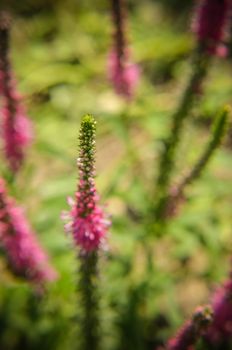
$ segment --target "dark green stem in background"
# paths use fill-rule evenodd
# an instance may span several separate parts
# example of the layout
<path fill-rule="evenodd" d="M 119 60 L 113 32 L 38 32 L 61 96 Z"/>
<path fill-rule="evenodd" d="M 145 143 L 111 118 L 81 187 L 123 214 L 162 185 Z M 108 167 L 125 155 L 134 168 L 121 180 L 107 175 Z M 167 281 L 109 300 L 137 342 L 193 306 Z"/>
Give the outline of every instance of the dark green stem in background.
<path fill-rule="evenodd" d="M 188 185 L 193 183 L 199 178 L 209 162 L 217 148 L 219 147 L 222 140 L 225 134 L 227 129 L 228 119 L 230 111 L 230 107 L 224 107 L 220 112 L 216 118 L 211 135 L 210 139 L 203 150 L 202 154 L 186 175 L 182 179 L 179 184 L 174 186 L 170 189 L 164 218 L 163 220 L 175 216 L 181 203 L 185 202 L 185 189 Z"/>
<path fill-rule="evenodd" d="M 99 297 L 97 291 L 98 279 L 97 266 L 98 260 L 98 256 L 97 252 L 90 252 L 86 253 L 82 252 L 79 257 L 80 263 L 80 277 L 79 290 L 81 295 L 81 299 L 82 311 L 80 323 L 80 338 L 76 341 L 81 344 L 80 348 L 78 344 L 78 349 L 83 350 L 99 350 L 99 316 L 98 318 L 99 310 Z"/>
<path fill-rule="evenodd" d="M 156 193 L 157 198 L 155 207 L 153 212 L 155 215 L 154 221 L 158 222 L 162 221 L 165 210 L 167 204 L 167 200 L 172 173 L 174 169 L 176 156 L 177 147 L 179 143 L 184 123 L 188 116 L 201 89 L 202 83 L 206 75 L 210 59 L 210 56 L 206 55 L 199 49 L 196 53 L 193 62 L 193 71 L 186 89 L 185 90 L 177 110 L 172 117 L 171 133 L 165 143 L 165 147 L 161 155 L 159 168 L 159 172 L 156 184 L 157 194 Z"/>
<path fill-rule="evenodd" d="M 215 150 L 217 149 L 221 142 L 224 135 L 225 135 L 227 128 L 229 112 L 230 112 L 230 108 L 228 107 L 224 107 L 222 111 L 220 112 L 215 121 L 212 132 L 211 138 L 201 156 L 187 176 L 183 179 L 179 187 L 179 191 L 177 192 L 183 192 L 185 186 L 191 183 L 199 177 L 211 158 Z"/>

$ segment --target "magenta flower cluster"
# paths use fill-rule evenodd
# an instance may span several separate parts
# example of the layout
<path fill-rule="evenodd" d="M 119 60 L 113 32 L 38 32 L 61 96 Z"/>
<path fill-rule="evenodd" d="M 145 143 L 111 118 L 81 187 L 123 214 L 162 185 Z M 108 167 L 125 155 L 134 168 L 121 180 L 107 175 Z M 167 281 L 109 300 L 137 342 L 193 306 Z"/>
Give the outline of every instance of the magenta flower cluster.
<path fill-rule="evenodd" d="M 199 6 L 197 10 L 197 14 L 195 19 L 193 28 L 197 35 L 199 43 L 203 45 L 209 54 L 217 54 L 222 52 L 220 44 L 221 44 L 224 37 L 225 32 L 225 28 L 231 5 L 231 0 L 201 0 Z"/>
<path fill-rule="evenodd" d="M 43 286 L 45 282 L 53 281 L 57 278 L 57 274 L 53 267 L 49 263 L 47 255 L 39 243 L 34 233 L 29 226 L 24 216 L 22 209 L 16 205 L 15 201 L 7 195 L 6 187 L 4 181 L 0 178 L 0 244 L 8 259 L 11 269 L 17 274 L 29 280 L 38 286 Z"/>
<path fill-rule="evenodd" d="M 75 201 L 69 200 L 69 204 L 71 204 L 71 212 L 67 215 L 63 215 L 64 218 L 68 218 L 70 221 L 65 226 L 66 231 L 72 233 L 76 245 L 84 252 L 90 252 L 96 250 L 104 245 L 106 236 L 107 229 L 109 225 L 109 221 L 105 216 L 103 210 L 99 205 L 99 197 L 96 191 L 94 178 L 95 170 L 95 136 L 96 122 L 91 115 L 86 115 L 82 120 L 79 138 L 79 156 L 77 162 L 79 170 L 79 182 L 78 189 L 75 195 Z"/>
<path fill-rule="evenodd" d="M 24 161 L 26 149 L 30 144 L 32 140 L 32 125 L 26 114 L 25 109 L 21 102 L 21 98 L 16 89 L 16 83 L 13 77 L 9 56 L 9 19 L 7 14 L 1 12 L 0 19 L 0 89 L 1 107 L 0 114 L 1 134 L 3 141 L 3 145 L 5 156 L 9 164 L 10 169 L 14 172 L 18 171 Z"/>
<path fill-rule="evenodd" d="M 214 315 L 212 324 L 208 332 L 207 336 L 211 343 L 216 344 L 221 342 L 225 339 L 227 339 L 232 336 L 232 280 L 231 278 L 226 281 L 224 285 L 217 290 L 213 298 L 212 305 L 214 311 Z"/>

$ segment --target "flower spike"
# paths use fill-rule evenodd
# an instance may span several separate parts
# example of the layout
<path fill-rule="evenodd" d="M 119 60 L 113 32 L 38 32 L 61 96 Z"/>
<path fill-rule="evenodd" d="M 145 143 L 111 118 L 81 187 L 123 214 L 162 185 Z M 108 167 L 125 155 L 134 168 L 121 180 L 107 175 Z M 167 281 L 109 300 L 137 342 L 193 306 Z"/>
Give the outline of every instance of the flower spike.
<path fill-rule="evenodd" d="M 16 275 L 22 276 L 32 282 L 35 286 L 42 287 L 47 282 L 55 280 L 57 277 L 57 273 L 51 265 L 45 252 L 39 243 L 34 233 L 29 226 L 24 216 L 22 209 L 18 206 L 12 198 L 8 197 L 4 181 L 0 178 L 0 245 L 6 255 L 10 267 Z"/>
<path fill-rule="evenodd" d="M 104 214 L 102 208 L 98 205 L 99 197 L 96 191 L 94 178 L 95 172 L 95 140 L 96 122 L 92 116 L 86 115 L 83 119 L 81 125 L 79 137 L 79 156 L 77 161 L 79 172 L 79 182 L 77 191 L 75 195 L 75 200 L 71 205 L 71 211 L 69 215 L 71 221 L 66 226 L 67 231 L 73 234 L 75 245 L 85 252 L 97 250 L 104 245 L 107 230 L 109 223 Z"/>
<path fill-rule="evenodd" d="M 1 122 L 1 134 L 3 141 L 4 152 L 10 168 L 13 173 L 16 173 L 22 165 L 25 157 L 25 153 L 32 140 L 32 126 L 30 121 L 27 116 L 21 101 L 21 98 L 16 89 L 16 83 L 13 77 L 9 55 L 10 33 L 10 26 L 11 20 L 7 12 L 1 12 L 0 15 L 0 97 L 2 104 L 0 112 L 2 121 Z"/>
<path fill-rule="evenodd" d="M 112 16 L 114 29 L 113 38 L 113 47 L 109 55 L 108 68 L 108 72 L 109 78 L 114 86 L 115 90 L 118 94 L 123 96 L 128 99 L 131 99 L 133 96 L 138 82 L 139 76 L 139 69 L 137 65 L 130 63 L 130 59 L 129 50 L 126 43 L 126 30 L 125 26 L 126 18 L 126 10 L 124 0 L 111 0 L 112 4 Z"/>
<path fill-rule="evenodd" d="M 219 346 L 226 341 L 230 341 L 232 334 L 232 272 L 231 270 L 228 277 L 224 283 L 216 289 L 212 299 L 212 306 L 214 315 L 213 317 L 213 321 L 207 332 L 206 339 L 212 346 Z"/>
<path fill-rule="evenodd" d="M 230 0 L 201 0 L 197 9 L 196 13 L 196 17 L 193 24 L 193 29 L 197 36 L 198 41 L 200 46 L 209 54 L 220 54 L 222 46 L 220 47 L 224 38 L 226 22 L 228 17 L 231 4 L 230 5 Z"/>

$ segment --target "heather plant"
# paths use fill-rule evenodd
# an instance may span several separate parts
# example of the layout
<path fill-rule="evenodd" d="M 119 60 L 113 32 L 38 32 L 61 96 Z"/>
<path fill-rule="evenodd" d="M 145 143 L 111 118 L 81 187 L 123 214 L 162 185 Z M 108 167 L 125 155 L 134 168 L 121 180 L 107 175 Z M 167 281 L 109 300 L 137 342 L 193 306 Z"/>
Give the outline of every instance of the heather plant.
<path fill-rule="evenodd" d="M 138 1 L 82 2 L 45 0 L 18 2 L 13 0 L 6 5 L 14 11 L 14 22 L 10 23 L 6 12 L 2 14 L 0 29 L 0 93 L 2 150 L 13 176 L 11 182 L 3 161 L 0 168 L 2 178 L 0 185 L 0 266 L 1 274 L 0 303 L 0 348 L 8 350 L 66 349 L 131 350 L 191 349 L 202 350 L 231 350 L 231 275 L 227 273 L 228 260 L 231 255 L 231 147 L 225 136 L 230 127 L 231 78 L 231 65 L 226 46 L 230 39 L 228 30 L 231 25 L 231 1 L 204 0 L 182 4 L 180 0 L 150 1 Z M 27 107 L 36 129 L 36 139 L 30 150 L 28 162 L 23 165 L 31 134 L 22 99 L 18 94 L 18 89 L 27 96 Z M 62 214 L 67 235 L 63 234 L 62 224 L 59 216 L 65 205 L 65 198 L 71 194 L 76 185 L 77 170 L 73 160 L 76 156 L 75 137 L 80 124 L 77 165 L 78 181 L 74 199 L 68 197 L 69 212 Z M 27 222 L 19 203 L 27 209 L 29 219 L 52 258 L 55 268 L 50 265 L 50 260 Z M 108 206 L 107 211 L 113 216 L 109 235 L 109 220 L 98 194 Z M 16 90 L 15 76 L 19 77 Z"/>

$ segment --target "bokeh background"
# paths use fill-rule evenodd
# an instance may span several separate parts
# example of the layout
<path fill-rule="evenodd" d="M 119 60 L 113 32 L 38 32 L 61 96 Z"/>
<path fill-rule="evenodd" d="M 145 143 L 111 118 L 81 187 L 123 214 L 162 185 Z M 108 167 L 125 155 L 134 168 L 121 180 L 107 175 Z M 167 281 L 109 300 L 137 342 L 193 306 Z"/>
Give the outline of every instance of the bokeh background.
<path fill-rule="evenodd" d="M 181 211 L 169 224 L 167 232 L 161 237 L 152 237 L 149 241 L 155 268 L 153 276 L 145 274 L 146 257 L 144 243 L 144 230 L 140 220 L 140 213 L 146 213 L 150 192 L 157 172 L 158 158 L 162 145 L 162 141 L 169 132 L 170 118 L 190 73 L 190 58 L 196 41 L 190 30 L 194 5 L 193 1 L 171 0 L 160 0 L 128 1 L 128 16 L 127 35 L 133 59 L 140 66 L 141 76 L 133 101 L 129 104 L 123 98 L 116 95 L 107 77 L 107 59 L 112 41 L 112 27 L 109 1 L 44 0 L 1 1 L 1 8 L 9 8 L 14 17 L 12 32 L 11 53 L 12 65 L 29 114 L 34 124 L 35 142 L 29 151 L 25 165 L 12 186 L 12 192 L 24 208 L 37 234 L 49 253 L 52 261 L 59 273 L 59 280 L 48 286 L 46 294 L 40 298 L 26 282 L 12 275 L 6 267 L 4 258 L 0 258 L 0 348 L 4 350 L 52 350 L 75 349 L 78 342 L 76 331 L 79 299 L 76 295 L 77 267 L 71 238 L 64 234 L 60 213 L 67 208 L 66 197 L 74 193 L 77 180 L 76 160 L 78 148 L 77 140 L 81 117 L 88 112 L 97 118 L 97 185 L 103 203 L 107 203 L 107 210 L 112 216 L 112 225 L 109 236 L 109 248 L 101 264 L 102 304 L 104 349 L 157 349 L 190 314 L 197 305 L 208 301 L 217 283 L 223 281 L 228 272 L 232 238 L 232 135 L 231 130 L 201 178 L 188 191 L 188 199 Z M 227 58 L 215 58 L 205 85 L 205 94 L 186 125 L 178 153 L 176 179 L 197 159 L 208 138 L 212 118 L 219 107 L 232 102 L 232 59 L 230 54 Z M 4 174 L 5 166 L 1 159 L 0 170 Z"/>

